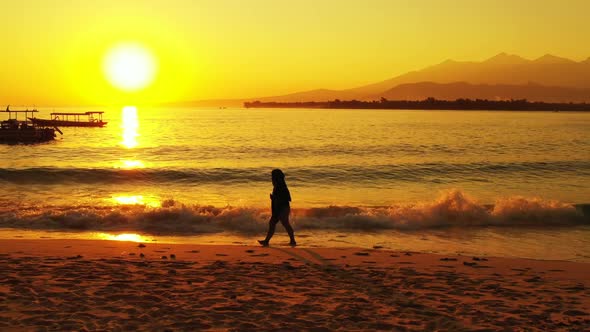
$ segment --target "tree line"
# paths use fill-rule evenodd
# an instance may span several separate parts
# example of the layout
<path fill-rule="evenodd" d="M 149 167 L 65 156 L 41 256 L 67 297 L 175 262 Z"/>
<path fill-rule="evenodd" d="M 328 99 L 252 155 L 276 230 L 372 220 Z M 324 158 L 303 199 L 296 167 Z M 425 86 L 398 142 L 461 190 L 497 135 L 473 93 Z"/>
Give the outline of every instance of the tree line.
<path fill-rule="evenodd" d="M 416 110 L 519 110 L 542 111 L 590 111 L 590 103 L 558 103 L 534 102 L 523 99 L 513 100 L 462 99 L 450 100 L 439 100 L 431 97 L 423 100 L 414 101 L 412 100 L 388 100 L 382 97 L 380 100 L 366 101 L 352 100 L 344 101 L 337 99 L 332 101 L 318 102 L 314 101 L 308 102 L 264 102 L 258 101 L 244 102 L 244 108 L 314 108 L 337 109 L 393 109 Z"/>

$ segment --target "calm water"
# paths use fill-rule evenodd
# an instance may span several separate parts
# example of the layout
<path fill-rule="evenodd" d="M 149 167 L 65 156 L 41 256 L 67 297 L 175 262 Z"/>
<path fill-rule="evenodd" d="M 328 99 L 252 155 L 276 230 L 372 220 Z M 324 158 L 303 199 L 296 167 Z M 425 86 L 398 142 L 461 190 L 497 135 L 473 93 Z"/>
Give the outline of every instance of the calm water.
<path fill-rule="evenodd" d="M 61 128 L 65 135 L 54 142 L 37 145 L 0 145 L 0 227 L 27 230 L 133 232 L 162 237 L 172 235 L 176 241 L 192 240 L 246 242 L 263 233 L 268 215 L 271 169 L 278 167 L 284 170 L 292 193 L 295 223 L 305 245 L 384 245 L 394 248 L 507 255 L 513 253 L 526 257 L 570 259 L 588 259 L 590 255 L 590 233 L 587 216 L 570 204 L 590 203 L 590 114 L 570 113 L 350 110 L 281 110 L 126 108 L 122 109 L 102 109 L 109 124 L 104 128 Z M 48 117 L 49 109 L 44 109 L 37 117 Z M 553 250 L 542 250 L 550 242 Z"/>

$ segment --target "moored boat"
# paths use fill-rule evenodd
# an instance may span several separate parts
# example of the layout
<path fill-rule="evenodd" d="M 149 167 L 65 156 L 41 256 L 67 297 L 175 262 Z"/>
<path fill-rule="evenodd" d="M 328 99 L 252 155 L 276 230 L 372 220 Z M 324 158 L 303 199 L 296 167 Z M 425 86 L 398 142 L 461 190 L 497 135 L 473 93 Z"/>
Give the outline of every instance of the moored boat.
<path fill-rule="evenodd" d="M 8 113 L 8 119 L 0 122 L 0 143 L 7 143 L 11 144 L 22 143 L 37 143 L 50 141 L 56 138 L 55 131 L 61 132 L 57 127 L 53 127 L 36 124 L 27 120 L 29 115 L 34 116 L 34 114 L 38 112 L 37 110 L 10 110 L 8 106 L 5 111 L 0 111 L 1 112 Z M 24 120 L 18 120 L 19 114 L 24 114 Z"/>
<path fill-rule="evenodd" d="M 103 127 L 108 123 L 102 120 L 102 115 L 104 112 L 93 111 L 91 112 L 76 113 L 68 112 L 55 112 L 50 114 L 51 119 L 28 118 L 33 122 L 38 125 L 45 126 L 76 127 Z"/>

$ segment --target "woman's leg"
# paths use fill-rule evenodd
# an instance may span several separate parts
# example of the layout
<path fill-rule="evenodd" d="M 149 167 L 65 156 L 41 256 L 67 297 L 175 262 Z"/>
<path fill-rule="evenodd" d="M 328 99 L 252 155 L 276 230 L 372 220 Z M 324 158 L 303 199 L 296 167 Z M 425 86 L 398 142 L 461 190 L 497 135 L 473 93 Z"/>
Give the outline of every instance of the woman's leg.
<path fill-rule="evenodd" d="M 269 226 L 267 234 L 265 240 L 263 240 L 263 242 L 268 243 L 274 234 L 276 226 L 276 225 L 279 221 L 279 219 L 277 216 L 273 215 L 272 215 L 269 221 Z"/>
<path fill-rule="evenodd" d="M 287 210 L 287 212 L 282 216 L 281 216 L 280 220 L 282 224 L 286 230 L 290 238 L 290 243 L 293 245 L 297 244 L 296 243 L 293 229 L 289 222 L 289 210 Z"/>

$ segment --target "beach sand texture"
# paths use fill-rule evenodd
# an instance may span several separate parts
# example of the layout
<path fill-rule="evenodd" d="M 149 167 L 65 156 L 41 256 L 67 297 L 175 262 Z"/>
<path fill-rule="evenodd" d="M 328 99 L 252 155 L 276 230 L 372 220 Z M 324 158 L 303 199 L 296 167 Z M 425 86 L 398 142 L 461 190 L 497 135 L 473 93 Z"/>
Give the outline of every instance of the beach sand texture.
<path fill-rule="evenodd" d="M 293 248 L 277 245 L 269 248 L 240 246 L 219 246 L 78 240 L 22 240 L 0 240 L 0 330 L 5 331 L 89 331 L 100 330 L 121 331 L 144 330 L 162 331 L 215 330 L 282 330 L 286 331 L 309 330 L 318 331 L 339 330 L 460 331 L 590 331 L 590 264 L 583 263 L 486 257 L 449 256 L 346 248 Z"/>

